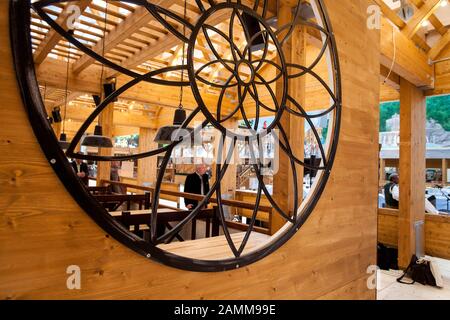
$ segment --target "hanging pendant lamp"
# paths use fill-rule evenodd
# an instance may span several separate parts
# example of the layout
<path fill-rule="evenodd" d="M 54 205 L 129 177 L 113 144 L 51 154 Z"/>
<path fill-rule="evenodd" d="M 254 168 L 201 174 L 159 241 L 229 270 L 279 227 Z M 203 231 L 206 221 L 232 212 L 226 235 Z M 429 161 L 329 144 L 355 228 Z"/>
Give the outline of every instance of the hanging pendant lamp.
<path fill-rule="evenodd" d="M 103 130 L 101 125 L 97 124 L 94 130 L 94 135 L 87 135 L 80 144 L 83 146 L 89 147 L 106 148 L 113 148 L 112 139 L 108 137 L 103 135 Z M 103 90 L 105 96 L 108 96 L 115 88 L 111 84 L 103 83 L 104 66 L 102 63 L 102 68 L 100 80 L 100 90 Z M 106 30 L 108 10 L 108 2 L 106 2 L 104 20 L 103 39 L 106 39 Z M 97 95 L 93 95 L 93 99 L 96 107 L 98 107 L 101 103 L 101 97 Z M 102 56 L 105 56 L 105 41 L 102 41 L 103 45 Z"/>
<path fill-rule="evenodd" d="M 179 105 L 174 114 L 173 125 L 164 126 L 158 129 L 157 133 L 155 137 L 154 142 L 161 144 L 169 144 L 176 141 L 182 140 L 184 137 L 189 136 L 191 140 L 191 145 L 201 145 L 202 141 L 198 131 L 193 135 L 194 129 L 190 127 L 184 128 L 180 128 L 186 119 L 186 112 L 182 104 L 183 100 L 183 85 L 181 85 L 180 90 L 180 100 Z M 185 60 L 185 55 L 186 45 L 183 41 L 182 56 L 182 63 L 184 66 Z M 187 11 L 187 1 L 185 0 L 184 7 L 184 18 L 186 21 Z M 181 71 L 181 82 L 185 81 L 184 80 L 184 67 Z M 185 36 L 187 26 L 183 25 L 183 33 Z"/>
<path fill-rule="evenodd" d="M 62 132 L 60 135 L 59 141 L 58 142 L 61 149 L 66 150 L 69 148 L 70 144 L 71 143 L 67 141 L 67 136 L 65 132 L 65 127 L 67 111 L 68 86 L 69 80 L 69 70 L 71 50 L 71 44 L 69 41 L 69 46 L 67 59 L 66 74 L 65 95 L 64 108 L 63 125 Z M 56 115 L 55 113 L 55 109 L 57 109 L 59 115 L 59 107 L 58 107 L 54 109 L 53 114 L 53 115 L 54 120 Z M 73 35 L 74 31 L 73 29 L 68 31 L 69 35 Z"/>
<path fill-rule="evenodd" d="M 181 139 L 186 136 L 191 136 L 191 144 L 198 144 L 199 139 L 196 139 L 192 133 L 194 129 L 189 127 L 187 128 L 181 128 L 181 126 L 186 119 L 186 112 L 182 106 L 180 105 L 178 109 L 174 113 L 173 125 L 166 126 L 160 127 L 155 137 L 154 141 L 161 144 L 169 144 L 175 141 L 179 141 Z"/>
<path fill-rule="evenodd" d="M 103 136 L 102 127 L 103 126 L 97 125 L 96 126 L 94 131 L 94 135 L 89 135 L 84 138 L 82 144 L 82 146 L 94 147 L 103 148 L 112 148 L 113 146 L 112 141 L 109 137 Z"/>

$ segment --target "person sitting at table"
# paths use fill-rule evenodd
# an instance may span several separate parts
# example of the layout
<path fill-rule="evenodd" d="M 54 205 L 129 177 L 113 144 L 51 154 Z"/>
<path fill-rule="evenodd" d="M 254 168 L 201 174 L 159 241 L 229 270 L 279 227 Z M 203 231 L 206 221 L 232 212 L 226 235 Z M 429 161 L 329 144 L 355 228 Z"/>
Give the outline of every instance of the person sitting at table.
<path fill-rule="evenodd" d="M 207 166 L 204 164 L 200 164 L 196 166 L 196 170 L 194 173 L 187 175 L 184 187 L 184 192 L 189 193 L 201 195 L 206 195 L 210 191 L 209 180 L 209 176 L 206 174 L 207 170 Z M 198 200 L 189 199 L 185 198 L 184 200 L 186 208 L 190 210 L 195 209 L 198 204 Z"/>
<path fill-rule="evenodd" d="M 399 178 L 398 174 L 395 173 L 390 175 L 389 179 L 389 183 L 385 185 L 384 190 L 385 192 L 386 208 L 399 209 Z M 439 212 L 433 204 L 429 200 L 427 197 L 424 197 L 425 205 L 425 211 L 430 214 L 439 214 Z"/>
<path fill-rule="evenodd" d="M 89 182 L 89 172 L 87 164 L 85 163 L 80 159 L 75 159 L 75 160 L 71 162 L 73 168 L 78 177 L 82 180 L 85 185 L 88 186 Z"/>
<path fill-rule="evenodd" d="M 398 186 L 399 182 L 399 178 L 398 174 L 394 173 L 389 176 L 389 181 L 384 187 L 384 191 L 386 206 L 388 208 L 394 209 L 398 209 L 399 208 L 399 204 L 398 197 L 399 191 Z"/>

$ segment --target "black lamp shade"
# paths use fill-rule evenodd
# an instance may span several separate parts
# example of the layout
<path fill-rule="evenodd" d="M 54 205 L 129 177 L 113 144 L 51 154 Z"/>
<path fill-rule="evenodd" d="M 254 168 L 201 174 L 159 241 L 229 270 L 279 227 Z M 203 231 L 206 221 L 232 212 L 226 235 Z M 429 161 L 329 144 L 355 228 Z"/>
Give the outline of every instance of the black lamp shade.
<path fill-rule="evenodd" d="M 94 147 L 105 148 L 112 148 L 113 146 L 112 141 L 109 137 L 103 136 L 102 131 L 102 127 L 98 124 L 95 128 L 94 135 L 86 136 L 83 140 L 81 145 L 84 146 Z"/>
<path fill-rule="evenodd" d="M 194 130 L 193 128 L 180 128 L 180 126 L 164 126 L 159 129 L 155 137 L 154 142 L 161 144 L 169 144 L 173 142 L 182 140 L 186 139 L 190 137 L 191 146 L 197 145 L 201 145 L 202 139 L 199 130 L 193 134 Z"/>
<path fill-rule="evenodd" d="M 186 119 L 186 112 L 184 109 L 180 108 L 178 108 L 175 112 L 174 116 L 173 125 L 176 126 L 181 126 Z"/>
<path fill-rule="evenodd" d="M 101 102 L 101 97 L 98 95 L 94 95 L 92 96 L 94 101 L 94 102 L 97 108 L 98 104 L 99 106 Z"/>
<path fill-rule="evenodd" d="M 160 127 L 155 137 L 154 142 L 161 144 L 169 144 L 173 142 L 181 140 L 182 138 L 190 135 L 191 139 L 191 145 L 202 141 L 201 137 L 197 136 L 196 137 L 197 133 L 193 134 L 191 133 L 195 130 L 192 128 L 181 128 L 181 126 L 186 119 L 186 111 L 182 108 L 178 108 L 175 112 L 173 121 L 173 125 L 169 126 Z"/>
<path fill-rule="evenodd" d="M 59 146 L 60 144 L 61 149 L 66 150 L 68 149 L 70 144 L 67 140 L 67 135 L 65 133 L 61 133 L 59 141 Z"/>
<path fill-rule="evenodd" d="M 105 98 L 109 96 L 111 94 L 116 90 L 116 84 L 114 83 L 104 83 L 103 86 L 104 90 L 104 94 Z M 117 96 L 116 98 L 113 99 L 112 102 L 117 102 L 118 100 Z M 100 103 L 96 103 L 97 107 Z"/>
<path fill-rule="evenodd" d="M 243 12 L 242 17 L 243 21 L 251 39 L 253 39 L 251 48 L 249 49 L 253 52 L 258 51 L 264 49 L 265 45 L 265 41 L 263 35 L 264 34 L 259 32 L 261 32 L 261 28 L 258 20 L 252 16 Z M 259 33 L 258 37 L 256 35 Z"/>
<path fill-rule="evenodd" d="M 58 123 L 62 122 L 61 113 L 60 114 L 60 109 L 59 107 L 55 107 L 52 111 L 52 115 L 53 121 L 54 123 Z"/>

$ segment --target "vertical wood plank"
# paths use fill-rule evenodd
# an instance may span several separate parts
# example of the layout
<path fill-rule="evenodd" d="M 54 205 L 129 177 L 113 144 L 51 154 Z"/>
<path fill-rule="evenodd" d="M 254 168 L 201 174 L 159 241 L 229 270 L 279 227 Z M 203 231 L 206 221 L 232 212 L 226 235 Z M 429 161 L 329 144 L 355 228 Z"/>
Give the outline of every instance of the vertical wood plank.
<path fill-rule="evenodd" d="M 157 166 L 157 156 L 141 159 L 138 160 L 138 177 L 137 181 L 139 185 L 143 185 L 145 183 L 152 183 L 156 182 Z M 142 153 L 154 150 L 159 146 L 154 140 L 156 134 L 156 130 L 152 129 L 144 128 L 139 128 L 139 153 Z"/>
<path fill-rule="evenodd" d="M 295 201 L 293 173 L 289 158 L 285 153 L 278 148 L 278 170 L 274 176 L 273 196 L 282 209 L 292 215 Z M 294 155 L 302 161 L 304 157 L 304 120 L 285 112 L 281 120 L 281 125 L 285 131 Z M 306 65 L 306 28 L 296 28 L 290 38 L 284 46 L 284 55 L 287 63 L 294 62 L 301 65 Z M 306 89 L 306 77 L 300 77 L 290 81 L 290 86 L 287 92 L 301 105 L 305 105 Z M 278 21 L 281 26 L 290 22 L 293 17 L 292 8 L 286 6 L 282 6 L 279 11 Z M 299 206 L 303 197 L 303 167 L 296 165 L 298 191 L 297 198 Z M 277 232 L 286 222 L 279 214 L 273 214 L 271 218 L 271 234 Z M 281 81 L 277 81 L 276 90 L 277 99 L 281 101 L 283 86 Z M 283 142 L 281 134 L 279 139 Z M 294 109 L 296 107 L 290 106 Z"/>
<path fill-rule="evenodd" d="M 448 166 L 447 159 L 442 159 L 442 186 L 444 186 L 445 187 L 448 183 Z"/>
<path fill-rule="evenodd" d="M 422 243 L 416 243 L 415 223 L 420 221 L 424 221 L 425 213 L 424 195 L 425 191 L 425 155 L 426 141 L 425 127 L 426 117 L 425 98 L 422 91 L 406 80 L 402 78 L 400 81 L 400 166 L 399 171 L 400 175 L 399 236 L 399 266 L 405 268 L 409 263 L 412 254 L 416 253 L 416 247 L 425 245 Z"/>
<path fill-rule="evenodd" d="M 0 79 L 0 100 L 9 108 L 0 108 L 0 119 L 5 119 L 0 128 L 0 299 L 239 299 L 284 299 L 351 298 L 375 298 L 375 291 L 366 287 L 367 267 L 376 262 L 376 206 L 378 135 L 377 124 L 379 93 L 379 31 L 366 29 L 366 9 L 372 0 L 341 1 L 325 0 L 334 30 L 340 55 L 344 97 L 341 138 L 331 178 L 315 210 L 304 226 L 292 239 L 271 255 L 247 267 L 227 272 L 209 273 L 186 272 L 165 266 L 142 257 L 110 237 L 83 211 L 66 191 L 44 156 L 31 128 L 16 82 L 9 43 L 8 1 L 0 1 L 0 68 L 2 72 Z M 74 264 L 79 265 L 82 271 L 82 290 L 68 290 L 66 268 Z M 354 180 L 348 184 L 349 175 Z"/>
<path fill-rule="evenodd" d="M 112 139 L 113 138 L 114 120 L 114 102 L 105 108 L 101 113 L 98 118 L 99 125 L 101 125 L 103 130 L 103 135 Z M 101 161 L 103 162 L 97 162 L 97 185 L 100 185 L 100 180 L 110 180 L 111 174 L 111 162 L 107 162 Z M 113 155 L 113 148 L 99 148 L 98 154 L 101 156 L 109 156 Z"/>
<path fill-rule="evenodd" d="M 289 158 L 278 146 L 277 151 L 278 164 L 276 174 L 274 171 L 273 184 L 273 198 L 284 212 L 288 213 L 290 208 L 289 203 L 289 164 Z M 282 26 L 290 22 L 292 18 L 292 7 L 281 5 L 278 12 L 278 24 Z M 284 218 L 275 212 L 271 218 L 271 225 L 270 229 L 272 234 L 276 233 L 286 222 Z M 285 130 L 288 140 L 290 137 L 290 117 L 289 113 L 285 112 L 280 120 L 280 126 Z M 284 44 L 284 54 L 286 61 L 291 61 L 292 54 L 291 50 L 292 46 L 292 41 L 290 40 Z M 276 82 L 276 96 L 279 102 L 283 94 L 283 84 L 281 79 Z M 283 141 L 281 134 L 279 134 L 280 141 Z M 286 32 L 281 35 L 285 36 Z"/>

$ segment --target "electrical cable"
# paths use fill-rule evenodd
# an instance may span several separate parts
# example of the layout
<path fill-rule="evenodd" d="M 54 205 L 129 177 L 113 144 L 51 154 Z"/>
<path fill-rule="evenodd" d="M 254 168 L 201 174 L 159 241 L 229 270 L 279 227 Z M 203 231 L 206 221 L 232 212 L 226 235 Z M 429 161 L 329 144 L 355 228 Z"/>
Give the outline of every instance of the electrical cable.
<path fill-rule="evenodd" d="M 391 74 L 392 74 L 394 66 L 395 66 L 397 50 L 396 45 L 395 33 L 395 29 L 394 26 L 392 30 L 392 34 L 394 49 L 393 58 L 391 66 L 387 76 L 386 77 L 383 82 L 383 85 L 386 84 L 387 81 Z"/>

